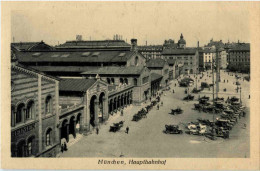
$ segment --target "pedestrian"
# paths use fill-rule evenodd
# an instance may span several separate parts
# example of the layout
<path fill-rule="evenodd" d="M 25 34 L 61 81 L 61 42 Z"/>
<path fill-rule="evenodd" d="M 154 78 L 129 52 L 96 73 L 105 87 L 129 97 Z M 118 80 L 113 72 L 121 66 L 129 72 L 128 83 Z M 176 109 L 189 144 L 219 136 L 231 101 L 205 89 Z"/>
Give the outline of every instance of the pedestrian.
<path fill-rule="evenodd" d="M 250 100 L 250 96 L 249 94 L 249 98 Z"/>
<path fill-rule="evenodd" d="M 175 93 L 174 89 L 173 88 L 173 93 Z"/>
<path fill-rule="evenodd" d="M 100 128 L 96 127 L 96 132 L 97 136 L 99 133 L 99 129 Z"/>
<path fill-rule="evenodd" d="M 175 82 L 175 86 L 176 88 L 176 84 Z"/>
<path fill-rule="evenodd" d="M 69 150 L 67 149 L 67 145 L 65 141 L 64 144 L 64 151 L 65 151 Z"/>
<path fill-rule="evenodd" d="M 224 78 L 224 82 L 225 84 L 225 80 Z"/>
<path fill-rule="evenodd" d="M 61 151 L 63 154 L 64 148 L 63 143 L 61 146 Z"/>
<path fill-rule="evenodd" d="M 157 106 L 157 110 L 159 110 L 159 103 Z"/>
<path fill-rule="evenodd" d="M 123 109 L 121 109 L 121 116 L 123 116 Z"/>
<path fill-rule="evenodd" d="M 150 101 L 151 103 L 151 99 L 152 99 L 150 96 Z"/>
<path fill-rule="evenodd" d="M 163 106 L 163 101 L 161 101 L 161 106 Z"/>
<path fill-rule="evenodd" d="M 129 131 L 129 127 L 127 125 L 126 130 L 127 135 Z"/>
<path fill-rule="evenodd" d="M 227 82 L 228 84 L 228 79 Z"/>

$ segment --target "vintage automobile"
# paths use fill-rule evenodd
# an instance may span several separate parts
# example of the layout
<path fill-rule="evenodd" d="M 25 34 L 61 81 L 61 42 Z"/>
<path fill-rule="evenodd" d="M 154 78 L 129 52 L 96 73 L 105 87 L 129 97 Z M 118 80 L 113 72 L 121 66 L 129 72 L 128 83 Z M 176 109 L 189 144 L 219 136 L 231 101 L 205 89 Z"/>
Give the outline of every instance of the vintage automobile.
<path fill-rule="evenodd" d="M 196 124 L 198 123 L 189 123 L 187 127 L 189 130 L 185 132 L 188 134 L 199 135 L 204 135 L 207 131 L 207 127 L 206 125 L 202 125 L 201 123 Z"/>
<path fill-rule="evenodd" d="M 208 102 L 209 98 L 210 97 L 204 96 L 202 97 L 200 97 L 199 100 L 207 100 Z"/>
<path fill-rule="evenodd" d="M 110 126 L 110 128 L 109 132 L 115 132 L 119 131 L 122 126 L 123 128 L 124 121 L 121 121 L 117 123 L 113 123 L 113 126 Z"/>
<path fill-rule="evenodd" d="M 180 130 L 178 125 L 165 125 L 165 128 L 164 133 L 169 134 L 182 134 L 183 132 L 184 131 Z"/>
<path fill-rule="evenodd" d="M 195 93 L 196 94 L 200 92 L 201 90 L 202 92 L 202 89 L 198 89 L 194 88 L 192 91 L 192 93 Z"/>
<path fill-rule="evenodd" d="M 170 114 L 174 114 L 172 115 L 178 114 L 182 114 L 183 112 L 183 110 L 182 109 L 178 107 L 179 108 L 173 109 L 172 108 Z"/>
<path fill-rule="evenodd" d="M 194 98 L 194 96 L 190 95 L 187 96 L 182 99 L 188 101 L 190 100 L 193 100 Z"/>
<path fill-rule="evenodd" d="M 190 78 L 184 78 L 179 82 L 179 86 L 182 87 L 186 87 L 191 86 L 194 82 L 194 80 Z"/>
<path fill-rule="evenodd" d="M 215 125 L 213 124 L 215 123 L 207 119 L 198 118 L 197 120 L 199 120 L 197 121 L 204 125 L 211 126 Z"/>
<path fill-rule="evenodd" d="M 210 87 L 208 83 L 204 82 L 201 82 L 201 88 L 209 88 Z"/>

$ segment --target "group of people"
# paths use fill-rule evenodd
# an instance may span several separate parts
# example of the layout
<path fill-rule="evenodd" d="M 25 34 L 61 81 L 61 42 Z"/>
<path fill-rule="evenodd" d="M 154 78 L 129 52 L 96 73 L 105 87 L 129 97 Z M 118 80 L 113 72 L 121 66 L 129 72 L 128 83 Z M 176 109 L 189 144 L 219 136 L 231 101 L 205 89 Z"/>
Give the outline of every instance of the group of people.
<path fill-rule="evenodd" d="M 65 143 L 61 144 L 61 151 L 63 154 L 63 152 L 68 150 L 66 142 L 63 142 Z"/>

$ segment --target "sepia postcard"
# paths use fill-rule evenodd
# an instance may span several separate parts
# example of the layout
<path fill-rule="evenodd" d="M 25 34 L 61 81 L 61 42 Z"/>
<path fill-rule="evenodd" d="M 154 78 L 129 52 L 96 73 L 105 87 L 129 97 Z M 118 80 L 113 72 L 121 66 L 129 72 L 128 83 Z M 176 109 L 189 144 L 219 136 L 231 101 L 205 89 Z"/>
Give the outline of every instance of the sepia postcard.
<path fill-rule="evenodd" d="M 3 169 L 143 169 L 169 170 L 173 169 L 204 170 L 259 170 L 259 78 L 260 2 L 221 2 L 133 1 L 110 2 L 106 1 L 58 2 L 51 1 L 15 2 L 3 1 L 1 5 L 1 147 L 1 162 Z"/>

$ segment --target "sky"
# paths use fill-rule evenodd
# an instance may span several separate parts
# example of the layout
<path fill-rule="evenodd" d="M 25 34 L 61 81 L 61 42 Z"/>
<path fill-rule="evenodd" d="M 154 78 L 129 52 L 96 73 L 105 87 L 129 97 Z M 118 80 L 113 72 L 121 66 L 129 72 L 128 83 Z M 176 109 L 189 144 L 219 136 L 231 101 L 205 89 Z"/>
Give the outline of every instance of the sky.
<path fill-rule="evenodd" d="M 250 32 L 249 28 L 250 18 L 249 4 L 245 2 L 72 2 L 64 3 L 58 2 L 54 3 L 48 2 L 43 3 L 37 2 L 21 2 L 20 7 L 12 11 L 11 16 L 11 35 L 15 42 L 33 42 L 43 40 L 46 44 L 55 45 L 63 43 L 68 40 L 75 40 L 77 35 L 82 35 L 83 40 L 96 40 L 113 39 L 113 35 L 118 34 L 123 36 L 123 39 L 129 43 L 131 38 L 137 38 L 139 45 L 144 45 L 147 40 L 148 45 L 161 44 L 167 39 L 172 39 L 176 42 L 178 41 L 182 32 L 187 44 L 186 46 L 191 47 L 197 46 L 198 40 L 201 46 L 207 44 L 211 39 L 234 42 L 250 42 Z"/>

